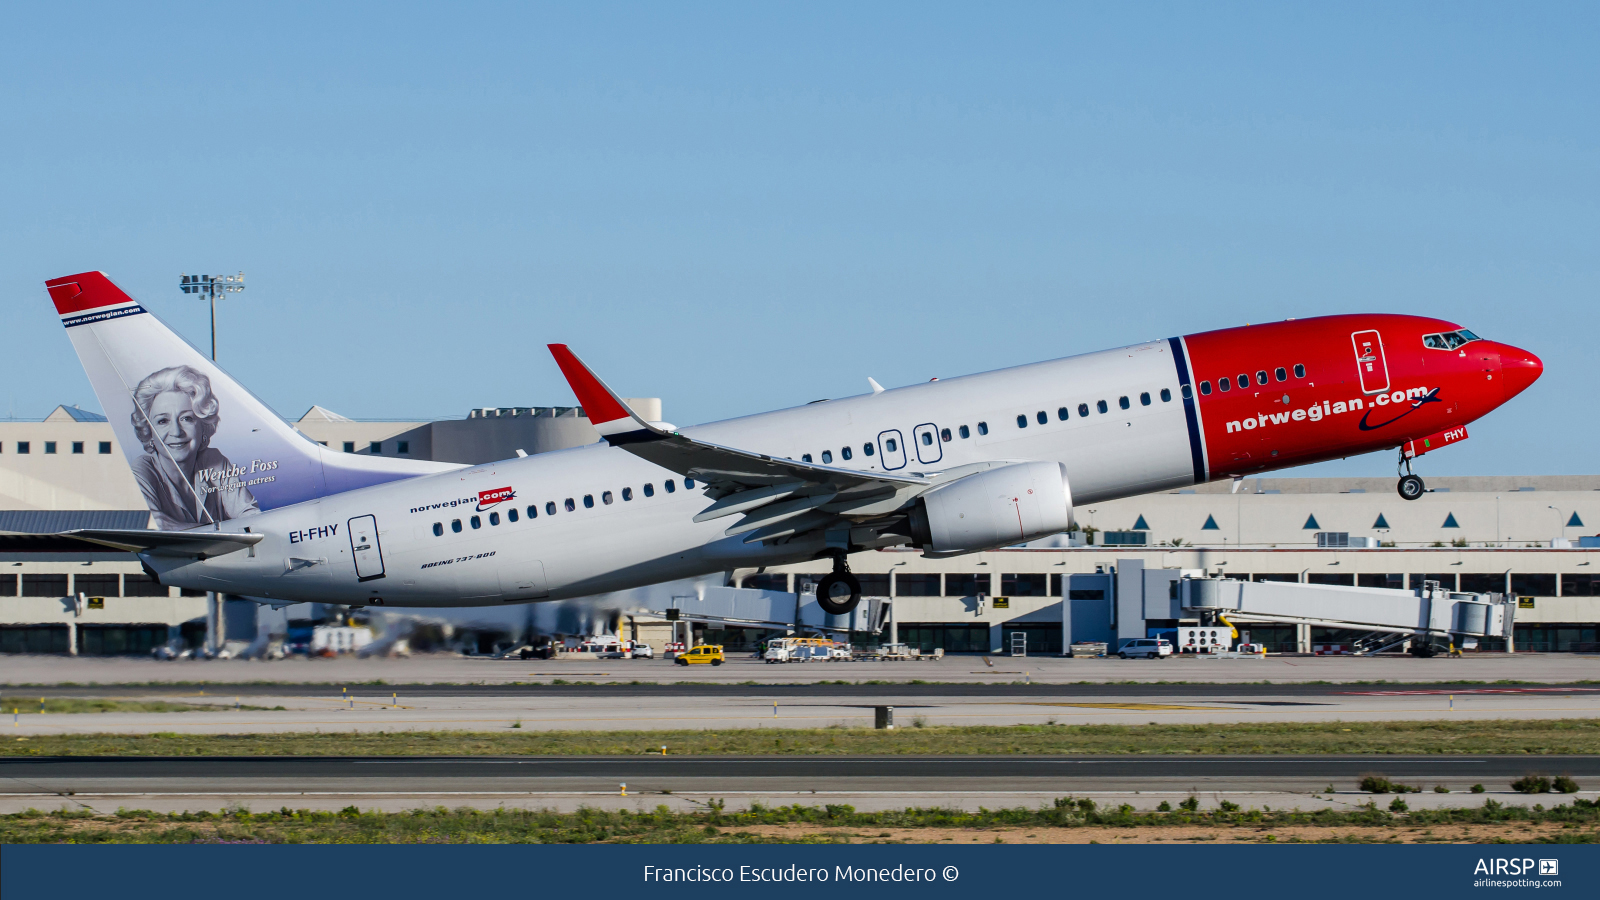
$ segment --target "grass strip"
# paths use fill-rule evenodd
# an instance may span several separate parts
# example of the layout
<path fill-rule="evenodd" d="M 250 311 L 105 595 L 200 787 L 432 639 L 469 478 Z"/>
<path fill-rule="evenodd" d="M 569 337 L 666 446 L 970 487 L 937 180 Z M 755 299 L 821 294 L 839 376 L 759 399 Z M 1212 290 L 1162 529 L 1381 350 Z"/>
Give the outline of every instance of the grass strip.
<path fill-rule="evenodd" d="M 1461 839 L 1523 843 L 1600 843 L 1600 803 L 1578 799 L 1549 809 L 1504 806 L 1490 799 L 1482 807 L 1390 812 L 1372 803 L 1352 811 L 1243 810 L 1231 803 L 1218 810 L 1186 809 L 1192 798 L 1173 812 L 1139 812 L 1128 806 L 1098 809 L 1093 800 L 1062 797 L 1048 807 L 969 811 L 921 807 L 885 812 L 858 812 L 850 805 L 768 807 L 754 803 L 748 811 L 726 812 L 721 801 L 711 800 L 703 811 L 681 812 L 661 806 L 650 812 L 583 809 L 570 813 L 541 810 L 437 808 L 394 813 L 363 812 L 352 806 L 338 812 L 282 809 L 261 814 L 238 808 L 219 813 L 160 813 L 123 810 L 111 815 L 87 812 L 29 812 L 0 816 L 1 843 L 674 843 L 800 843 L 931 842 L 991 835 L 996 842 L 1029 829 L 1178 829 L 1181 840 L 1243 839 L 1278 843 L 1273 831 L 1293 831 L 1283 842 L 1397 841 L 1426 828 L 1424 840 L 1453 840 L 1449 834 L 1434 836 L 1432 829 L 1462 827 Z"/>
<path fill-rule="evenodd" d="M 669 754 L 793 756 L 814 755 L 1201 754 L 1600 754 L 1600 719 L 1557 720 L 1493 720 L 1348 723 L 1254 723 L 1231 725 L 1037 725 L 905 728 L 892 731 L 855 728 L 634 731 L 539 731 L 512 729 L 496 732 L 432 731 L 248 734 L 97 734 L 0 737 L 0 756 L 344 756 L 631 755 L 659 752 L 664 744 Z"/>
<path fill-rule="evenodd" d="M 122 700 L 99 698 L 0 696 L 0 712 L 27 714 L 49 713 L 57 714 L 125 712 L 158 713 L 197 711 L 215 711 L 235 708 L 235 704 L 222 702 L 197 704 L 158 700 Z M 238 709 L 251 710 L 263 710 L 267 707 L 243 705 Z"/>

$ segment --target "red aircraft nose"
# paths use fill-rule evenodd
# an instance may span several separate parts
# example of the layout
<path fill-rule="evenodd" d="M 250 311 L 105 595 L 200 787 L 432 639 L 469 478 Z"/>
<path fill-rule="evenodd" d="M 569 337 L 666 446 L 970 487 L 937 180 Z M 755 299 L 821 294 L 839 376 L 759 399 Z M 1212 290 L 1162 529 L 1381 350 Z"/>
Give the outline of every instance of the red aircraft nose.
<path fill-rule="evenodd" d="M 1539 357 L 1527 351 L 1508 345 L 1501 345 L 1500 355 L 1502 378 L 1507 399 L 1514 397 L 1530 386 L 1542 375 L 1543 365 Z"/>

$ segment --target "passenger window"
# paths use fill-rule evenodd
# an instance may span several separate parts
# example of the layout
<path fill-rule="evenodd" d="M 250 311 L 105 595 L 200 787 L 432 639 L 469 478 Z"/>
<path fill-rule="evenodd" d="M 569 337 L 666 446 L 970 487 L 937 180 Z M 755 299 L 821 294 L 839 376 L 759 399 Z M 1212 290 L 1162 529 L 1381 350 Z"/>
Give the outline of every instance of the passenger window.
<path fill-rule="evenodd" d="M 625 487 L 621 492 L 623 501 L 625 502 L 633 500 L 633 493 L 631 487 Z"/>
<path fill-rule="evenodd" d="M 1064 421 L 1069 420 L 1069 411 L 1067 407 L 1064 406 L 1059 408 L 1057 414 L 1059 420 Z"/>
<path fill-rule="evenodd" d="M 1258 370 L 1256 377 L 1258 386 L 1266 386 L 1268 383 L 1268 376 L 1266 370 Z"/>
<path fill-rule="evenodd" d="M 1151 405 L 1151 395 L 1147 392 L 1142 392 L 1140 395 L 1140 402 L 1142 406 L 1147 406 Z"/>
<path fill-rule="evenodd" d="M 920 436 L 922 443 L 926 446 L 932 446 L 934 442 L 934 438 L 932 432 L 923 432 Z"/>
<path fill-rule="evenodd" d="M 530 520 L 538 517 L 538 509 L 537 505 L 529 505 L 526 510 L 527 516 Z M 551 512 L 553 513 L 553 506 L 552 504 Z"/>
<path fill-rule="evenodd" d="M 885 441 L 886 451 L 893 453 L 898 452 L 898 441 L 892 438 Z"/>
<path fill-rule="evenodd" d="M 848 461 L 853 458 L 853 450 L 848 446 L 846 446 L 841 449 L 841 456 L 843 460 Z"/>
<path fill-rule="evenodd" d="M 1200 391 L 1202 395 L 1210 395 L 1212 392 L 1212 387 L 1210 382 L 1207 380 L 1200 383 Z"/>
<path fill-rule="evenodd" d="M 1274 374 L 1276 381 L 1283 382 L 1287 380 L 1287 373 L 1284 367 L 1278 367 L 1274 370 Z"/>
<path fill-rule="evenodd" d="M 1246 388 L 1250 385 L 1250 380 L 1248 374 L 1240 374 L 1237 379 L 1238 386 L 1242 390 Z"/>
<path fill-rule="evenodd" d="M 823 451 L 821 455 L 821 460 L 823 464 L 832 464 L 833 458 L 831 451 Z"/>
<path fill-rule="evenodd" d="M 1100 400 L 1096 402 L 1096 407 L 1099 413 L 1104 414 L 1108 412 L 1108 405 L 1106 400 Z"/>
<path fill-rule="evenodd" d="M 674 493 L 676 488 L 673 479 L 667 479 L 664 483 L 665 490 L 669 493 Z"/>
<path fill-rule="evenodd" d="M 489 516 L 489 524 L 492 526 L 497 526 L 500 522 L 500 517 L 498 512 L 492 512 Z"/>
<path fill-rule="evenodd" d="M 643 487 L 643 492 L 645 497 L 653 497 L 654 493 L 654 488 L 652 483 L 646 483 Z"/>
<path fill-rule="evenodd" d="M 552 516 L 557 513 L 557 507 L 555 502 L 551 501 L 546 503 L 545 509 L 547 515 Z"/>
<path fill-rule="evenodd" d="M 812 455 L 808 453 L 802 455 L 802 461 L 806 463 L 812 463 L 813 461 Z"/>
<path fill-rule="evenodd" d="M 943 442 L 952 442 L 952 434 L 949 428 L 945 428 L 940 431 L 940 437 Z M 870 449 L 872 445 L 866 445 L 868 450 L 868 455 L 871 455 Z"/>
<path fill-rule="evenodd" d="M 519 512 L 514 508 L 512 508 L 507 511 L 507 518 L 508 522 L 513 523 L 517 522 L 519 519 Z"/>
<path fill-rule="evenodd" d="M 586 509 L 592 509 L 594 506 L 594 498 L 592 494 L 586 494 L 583 499 L 583 504 Z"/>
<path fill-rule="evenodd" d="M 979 422 L 977 428 L 980 436 L 987 435 L 988 433 L 988 427 L 986 422 Z"/>
<path fill-rule="evenodd" d="M 463 529 L 461 519 L 454 519 L 451 524 L 451 528 L 454 533 L 460 533 Z"/>
<path fill-rule="evenodd" d="M 443 532 L 443 525 L 439 522 L 433 523 L 432 531 L 435 536 L 442 536 Z"/>
<path fill-rule="evenodd" d="M 1302 378 L 1306 377 L 1305 368 L 1302 364 L 1296 364 L 1293 369 L 1296 378 Z"/>
<path fill-rule="evenodd" d="M 1048 423 L 1048 417 L 1045 411 L 1041 410 L 1036 413 L 1036 419 L 1038 423 L 1042 425 Z"/>
<path fill-rule="evenodd" d="M 601 498 L 603 505 L 613 505 L 614 497 L 612 491 L 603 491 Z"/>
<path fill-rule="evenodd" d="M 875 446 L 871 442 L 863 443 L 863 451 L 865 455 L 869 457 L 874 456 L 875 452 Z M 948 431 L 946 431 L 946 440 L 948 440 Z"/>
<path fill-rule="evenodd" d="M 969 426 L 963 425 L 959 427 L 958 432 L 962 439 L 968 439 L 970 436 Z"/>
<path fill-rule="evenodd" d="M 1218 384 L 1219 389 L 1223 392 L 1229 392 L 1232 386 L 1229 377 L 1224 377 L 1219 379 Z"/>
<path fill-rule="evenodd" d="M 1172 398 L 1170 389 L 1163 388 L 1160 392 L 1162 402 L 1170 402 Z M 1186 391 L 1188 386 L 1184 386 Z"/>
<path fill-rule="evenodd" d="M 575 499 L 571 498 L 566 498 L 563 505 L 566 511 L 571 512 L 575 511 L 576 507 Z"/>
<path fill-rule="evenodd" d="M 480 516 L 474 515 L 469 518 L 469 523 L 472 529 L 476 530 L 481 528 L 481 521 Z"/>
<path fill-rule="evenodd" d="M 1125 395 L 1120 397 L 1118 402 L 1121 409 L 1126 410 L 1131 406 L 1129 397 Z"/>
<path fill-rule="evenodd" d="M 1026 428 L 1028 424 L 1026 415 L 1020 415 L 1016 416 L 1017 428 Z"/>
<path fill-rule="evenodd" d="M 1087 417 L 1089 413 L 1089 406 L 1085 403 L 1080 403 L 1078 407 L 1078 415 L 1081 417 Z"/>
<path fill-rule="evenodd" d="M 1181 392 L 1182 396 L 1186 401 L 1192 399 L 1193 395 L 1192 387 L 1188 384 L 1181 385 Z M 1168 392 L 1164 390 L 1163 393 L 1163 399 L 1166 400 L 1170 399 Z"/>
<path fill-rule="evenodd" d="M 684 480 L 684 485 L 685 489 L 690 490 L 694 489 L 695 483 L 693 479 L 686 477 Z"/>

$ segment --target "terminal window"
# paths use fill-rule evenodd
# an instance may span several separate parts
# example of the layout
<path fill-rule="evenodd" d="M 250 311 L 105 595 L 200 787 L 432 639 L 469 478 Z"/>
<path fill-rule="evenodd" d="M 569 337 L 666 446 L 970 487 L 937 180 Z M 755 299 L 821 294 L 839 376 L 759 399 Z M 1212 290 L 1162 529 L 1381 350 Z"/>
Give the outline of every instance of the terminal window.
<path fill-rule="evenodd" d="M 1531 596 L 1552 597 L 1556 595 L 1557 574 L 1552 573 L 1511 573 L 1511 593 L 1520 596 Z"/>
<path fill-rule="evenodd" d="M 22 596 L 35 597 L 62 597 L 67 596 L 67 582 L 68 576 L 64 574 L 24 574 L 22 580 L 23 585 Z"/>
<path fill-rule="evenodd" d="M 1456 591 L 1456 577 L 1454 573 L 1425 574 L 1411 573 L 1409 577 L 1409 588 L 1413 590 L 1421 588 L 1426 581 L 1437 581 L 1443 590 Z"/>
<path fill-rule="evenodd" d="M 343 452 L 348 453 L 355 453 L 355 442 L 351 441 L 345 441 L 343 444 Z"/>
<path fill-rule="evenodd" d="M 18 442 L 16 446 L 17 448 L 16 452 L 19 454 L 30 454 L 30 442 L 22 441 L 24 442 Z"/>
<path fill-rule="evenodd" d="M 897 596 L 942 596 L 942 576 L 937 573 L 898 573 L 895 577 L 895 592 Z"/>
<path fill-rule="evenodd" d="M 57 442 L 53 441 L 48 441 L 44 443 L 44 452 L 47 454 L 57 454 Z"/>
<path fill-rule="evenodd" d="M 1027 574 L 1003 574 L 1001 580 L 1002 585 L 1000 596 L 1046 596 L 1048 583 L 1046 573 L 1029 573 Z"/>
<path fill-rule="evenodd" d="M 109 441 L 102 441 L 98 443 L 98 452 L 102 455 L 109 455 L 112 451 L 112 443 Z"/>
<path fill-rule="evenodd" d="M 1462 573 L 1460 577 L 1460 591 L 1477 593 L 1492 592 L 1502 593 L 1506 592 L 1506 576 L 1504 572 L 1494 573 Z"/>
<path fill-rule="evenodd" d="M 372 441 L 369 445 L 369 452 L 372 454 L 381 454 L 382 450 L 382 443 L 378 441 Z"/>
<path fill-rule="evenodd" d="M 963 574 L 951 573 L 946 575 L 945 582 L 946 596 L 956 596 L 960 597 L 975 596 L 981 593 L 986 595 L 991 593 L 990 588 L 990 573 Z"/>
<path fill-rule="evenodd" d="M 71 443 L 71 453 L 80 455 L 85 453 L 85 443 L 81 441 L 76 441 Z"/>
<path fill-rule="evenodd" d="M 401 454 L 409 454 L 409 441 L 397 441 L 397 452 Z"/>

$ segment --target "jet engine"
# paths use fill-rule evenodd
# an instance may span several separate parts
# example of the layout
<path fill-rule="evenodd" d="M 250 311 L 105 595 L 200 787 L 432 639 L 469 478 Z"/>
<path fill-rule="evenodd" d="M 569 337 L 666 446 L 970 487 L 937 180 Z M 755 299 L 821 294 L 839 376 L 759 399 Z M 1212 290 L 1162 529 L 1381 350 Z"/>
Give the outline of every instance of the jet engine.
<path fill-rule="evenodd" d="M 1017 462 L 971 475 L 925 493 L 916 502 L 909 515 L 913 543 L 926 551 L 938 553 L 967 553 L 1014 545 L 1072 529 L 1073 524 L 1071 495 L 1064 465 L 1054 462 Z"/>

